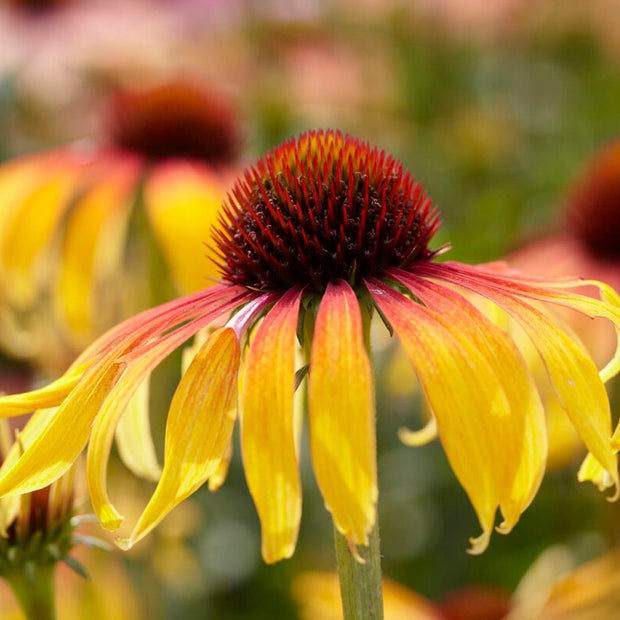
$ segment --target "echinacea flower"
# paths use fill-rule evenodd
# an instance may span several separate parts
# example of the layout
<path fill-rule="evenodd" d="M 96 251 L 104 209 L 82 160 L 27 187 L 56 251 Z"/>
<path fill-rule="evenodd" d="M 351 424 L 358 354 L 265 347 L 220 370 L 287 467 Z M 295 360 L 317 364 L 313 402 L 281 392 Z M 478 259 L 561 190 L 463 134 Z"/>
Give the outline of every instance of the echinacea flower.
<path fill-rule="evenodd" d="M 139 314 L 107 332 L 77 359 L 64 376 L 43 389 L 0 400 L 0 415 L 8 416 L 40 408 L 22 434 L 24 452 L 0 470 L 0 494 L 23 493 L 44 486 L 62 474 L 87 446 L 87 476 L 92 505 L 105 529 L 118 529 L 123 518 L 107 496 L 106 469 L 115 431 L 132 434 L 123 423 L 125 408 L 158 364 L 193 336 L 201 333 L 171 402 L 167 420 L 163 470 L 156 489 L 130 535 L 118 543 L 129 548 L 149 532 L 175 506 L 207 481 L 212 489 L 223 483 L 232 448 L 231 437 L 238 416 L 245 476 L 261 522 L 263 559 L 272 563 L 294 553 L 301 516 L 296 385 L 307 379 L 309 433 L 312 461 L 318 485 L 336 527 L 352 545 L 365 545 L 376 520 L 377 489 L 373 369 L 368 342 L 370 316 L 376 313 L 401 342 L 411 361 L 433 417 L 423 433 L 402 433 L 407 443 L 420 443 L 438 434 L 450 464 L 473 505 L 483 532 L 471 541 L 473 554 L 486 549 L 499 507 L 504 518 L 498 530 L 508 533 L 537 492 L 544 469 L 547 445 L 543 406 L 526 363 L 511 336 L 468 300 L 474 297 L 504 311 L 518 323 L 537 348 L 560 401 L 590 452 L 579 475 L 605 488 L 619 484 L 610 413 L 604 382 L 619 371 L 620 357 L 617 353 L 600 374 L 584 348 L 560 327 L 546 306 L 569 307 L 582 314 L 604 317 L 620 328 L 620 299 L 607 285 L 568 278 L 525 277 L 499 264 L 476 266 L 434 260 L 444 248 L 431 249 L 430 242 L 440 223 L 438 211 L 419 183 L 391 155 L 332 130 L 309 132 L 282 144 L 250 167 L 232 188 L 213 236 L 222 276 L 218 284 Z M 601 299 L 572 292 L 586 283 L 599 292 Z M 300 349 L 306 360 L 297 364 Z"/>
<path fill-rule="evenodd" d="M 207 259 L 204 244 L 230 179 L 240 140 L 237 118 L 230 104 L 220 95 L 191 82 L 176 81 L 133 92 L 118 92 L 109 106 L 107 131 L 97 147 L 69 146 L 7 162 L 0 167 L 0 342 L 7 351 L 57 371 L 64 371 L 77 352 L 117 321 L 153 303 L 149 277 L 160 287 L 168 276 L 183 294 L 206 287 L 217 271 Z M 160 253 L 165 266 L 158 274 L 156 254 Z"/>

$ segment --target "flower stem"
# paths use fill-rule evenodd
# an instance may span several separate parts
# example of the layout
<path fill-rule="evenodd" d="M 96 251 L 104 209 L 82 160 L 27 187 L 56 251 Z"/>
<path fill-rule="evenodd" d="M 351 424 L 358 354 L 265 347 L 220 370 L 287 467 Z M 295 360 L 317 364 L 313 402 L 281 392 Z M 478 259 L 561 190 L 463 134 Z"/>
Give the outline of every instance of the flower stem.
<path fill-rule="evenodd" d="M 32 572 L 25 569 L 14 571 L 5 577 L 17 598 L 26 618 L 30 620 L 55 620 L 56 616 L 55 609 L 55 596 L 54 581 L 55 563 L 35 566 Z"/>
<path fill-rule="evenodd" d="M 337 567 L 340 581 L 340 586 L 344 620 L 383 620 L 383 606 L 378 523 L 376 523 L 369 537 L 369 547 L 358 547 L 357 552 L 365 563 L 361 562 L 352 555 L 347 539 L 334 528 Z"/>

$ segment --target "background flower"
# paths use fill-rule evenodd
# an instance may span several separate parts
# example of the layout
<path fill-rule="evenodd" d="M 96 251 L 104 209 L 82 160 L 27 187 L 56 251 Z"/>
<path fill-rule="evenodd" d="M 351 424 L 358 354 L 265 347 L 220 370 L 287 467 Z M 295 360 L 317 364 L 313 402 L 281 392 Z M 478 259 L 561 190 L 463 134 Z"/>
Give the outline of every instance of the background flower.
<path fill-rule="evenodd" d="M 0 169 L 1 222 L 0 235 L 0 317 L 4 349 L 55 371 L 64 369 L 74 355 L 112 322 L 170 293 L 170 283 L 178 290 L 190 291 L 207 286 L 216 273 L 203 248 L 233 170 L 241 139 L 238 119 L 232 105 L 222 95 L 197 84 L 178 80 L 133 92 L 121 92 L 113 97 L 107 114 L 107 126 L 97 145 L 74 145 L 6 162 Z"/>

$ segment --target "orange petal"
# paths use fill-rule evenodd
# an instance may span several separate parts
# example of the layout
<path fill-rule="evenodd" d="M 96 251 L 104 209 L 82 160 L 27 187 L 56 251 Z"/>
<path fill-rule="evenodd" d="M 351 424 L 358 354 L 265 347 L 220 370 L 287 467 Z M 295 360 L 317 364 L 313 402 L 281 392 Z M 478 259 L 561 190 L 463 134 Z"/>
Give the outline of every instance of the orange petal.
<path fill-rule="evenodd" d="M 376 520 L 377 482 L 376 464 L 374 387 L 371 367 L 364 343 L 362 320 L 359 303 L 353 290 L 344 280 L 329 284 L 322 298 L 317 315 L 312 343 L 308 392 L 309 403 L 310 439 L 313 467 L 327 508 L 332 514 L 337 529 L 355 544 L 368 544 L 368 536 Z"/>
<path fill-rule="evenodd" d="M 243 459 L 247 482 L 258 512 L 262 529 L 262 554 L 265 561 L 271 563 L 291 556 L 295 548 L 301 514 L 301 491 L 295 442 L 293 407 L 295 374 L 296 333 L 302 289 L 294 287 L 280 298 L 258 326 L 245 361 L 241 405 L 241 439 Z"/>

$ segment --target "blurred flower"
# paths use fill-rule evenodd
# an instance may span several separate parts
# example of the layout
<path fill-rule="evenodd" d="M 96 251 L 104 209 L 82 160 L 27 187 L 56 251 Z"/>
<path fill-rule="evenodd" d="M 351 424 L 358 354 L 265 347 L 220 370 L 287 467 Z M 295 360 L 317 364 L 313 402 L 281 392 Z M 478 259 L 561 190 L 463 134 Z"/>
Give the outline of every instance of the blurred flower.
<path fill-rule="evenodd" d="M 53 577 L 57 563 L 61 561 L 82 570 L 69 553 L 79 540 L 74 533 L 76 523 L 72 520 L 74 499 L 72 467 L 65 474 L 47 486 L 26 494 L 0 498 L 0 577 L 8 582 L 28 617 L 49 617 L 40 610 L 53 608 Z M 12 441 L 10 425 L 6 419 L 0 419 L 0 462 L 5 462 L 9 454 Z M 14 456 L 23 449 L 18 434 Z"/>
<path fill-rule="evenodd" d="M 582 565 L 567 575 L 562 577 L 554 584 L 549 597 L 542 609 L 539 617 L 548 620 L 597 620 L 603 618 L 613 618 L 620 608 L 620 550 L 616 549 L 600 558 Z"/>
<path fill-rule="evenodd" d="M 6 0 L 5 4 L 11 7 L 15 10 L 19 10 L 25 13 L 30 13 L 37 14 L 55 10 L 72 3 L 72 0 Z"/>
<path fill-rule="evenodd" d="M 537 273 L 544 269 L 549 274 L 562 276 L 573 274 L 604 281 L 615 289 L 620 289 L 620 179 L 620 139 L 615 139 L 598 152 L 576 181 L 566 200 L 564 212 L 556 232 L 540 238 L 520 248 L 508 257 L 509 263 L 523 271 Z M 562 312 L 561 316 L 588 347 L 594 360 L 600 364 L 614 354 L 614 329 L 607 321 L 590 320 L 583 316 L 568 312 Z M 561 467 L 583 449 L 577 433 L 570 428 L 561 412 L 561 407 L 549 390 L 548 406 L 552 461 Z"/>
<path fill-rule="evenodd" d="M 0 167 L 0 341 L 7 351 L 55 370 L 64 369 L 75 353 L 117 320 L 153 302 L 152 289 L 171 278 L 182 293 L 204 288 L 217 271 L 206 257 L 204 244 L 231 176 L 231 167 L 240 144 L 238 121 L 230 104 L 218 94 L 191 82 L 175 81 L 135 92 L 120 92 L 112 101 L 108 115 L 107 134 L 96 147 L 74 145 L 10 161 Z M 154 240 L 166 264 L 161 273 L 157 271 L 157 260 L 149 236 Z M 149 282 L 149 263 L 152 267 L 153 286 Z"/>
<path fill-rule="evenodd" d="M 382 582 L 384 603 L 384 620 L 500 620 L 506 616 L 510 608 L 510 594 L 500 588 L 480 585 L 467 587 L 452 593 L 437 603 L 432 602 L 406 587 L 385 577 Z M 301 620 L 339 620 L 343 617 L 339 581 L 336 573 L 315 571 L 301 573 L 295 578 L 292 586 L 293 596 L 298 606 Z"/>
<path fill-rule="evenodd" d="M 138 620 L 148 617 L 140 600 L 136 587 L 127 571 L 123 566 L 120 557 L 106 551 L 80 546 L 74 553 L 80 563 L 87 568 L 88 578 L 78 574 L 71 568 L 63 564 L 59 565 L 56 572 L 55 581 L 58 617 L 62 620 L 80 620 L 84 618 L 95 620 Z M 19 607 L 12 592 L 0 581 L 0 606 L 3 620 L 25 620 L 25 616 Z M 149 618 L 153 619 L 152 613 Z"/>
<path fill-rule="evenodd" d="M 82 134 L 90 119 L 87 101 L 95 106 L 102 87 L 110 83 L 137 84 L 147 76 L 151 77 L 174 74 L 191 69 L 194 61 L 187 58 L 192 44 L 186 44 L 185 14 L 171 3 L 136 0 L 128 3 L 117 0 L 14 0 L 0 3 L 0 80 L 6 81 L 13 105 L 9 145 L 22 151 L 47 142 Z"/>
<path fill-rule="evenodd" d="M 578 562 L 568 548 L 555 546 L 546 549 L 528 570 L 519 584 L 513 596 L 511 610 L 505 620 L 596 620 L 604 618 L 615 618 L 620 607 L 620 550 L 614 549 L 605 553 L 599 557 L 577 566 Z"/>
<path fill-rule="evenodd" d="M 536 385 L 513 338 L 464 297 L 466 293 L 498 307 L 517 321 L 539 352 L 557 395 L 590 452 L 580 471 L 580 479 L 618 490 L 617 449 L 620 437 L 612 436 L 611 417 L 604 383 L 618 372 L 620 357 L 617 353 L 600 374 L 585 349 L 554 321 L 545 304 L 569 308 L 589 316 L 603 316 L 620 328 L 620 299 L 608 286 L 592 281 L 602 300 L 572 292 L 585 284 L 582 280 L 526 277 L 497 264 L 479 266 L 433 261 L 444 248 L 428 248 L 441 220 L 421 185 L 388 154 L 338 132 L 319 130 L 286 142 L 249 168 L 233 188 L 214 234 L 222 274 L 220 284 L 141 313 L 112 329 L 86 350 L 61 379 L 37 391 L 0 400 L 0 416 L 10 416 L 37 408 L 59 407 L 53 413 L 37 412 L 23 433 L 25 452 L 1 470 L 0 494 L 27 492 L 50 483 L 67 469 L 88 443 L 87 475 L 93 507 L 105 529 L 118 529 L 123 518 L 107 497 L 106 470 L 115 430 L 137 457 L 154 452 L 142 425 L 124 425 L 123 412 L 160 362 L 193 336 L 200 333 L 168 412 L 163 471 L 155 492 L 128 538 L 118 544 L 130 548 L 179 503 L 208 480 L 212 489 L 223 483 L 232 450 L 232 433 L 238 410 L 241 414 L 241 443 L 246 479 L 262 525 L 262 556 L 270 563 L 294 553 L 301 515 L 301 487 L 298 468 L 298 421 L 294 388 L 308 376 L 310 450 L 317 481 L 337 529 L 354 545 L 366 544 L 376 518 L 375 406 L 373 372 L 367 343 L 371 316 L 374 310 L 400 339 L 415 370 L 433 418 L 422 432 L 402 432 L 404 441 L 415 446 L 439 435 L 452 468 L 470 498 L 483 532 L 471 541 L 473 554 L 487 547 L 499 507 L 504 519 L 498 531 L 509 533 L 537 492 L 544 471 L 547 447 L 544 413 Z M 306 362 L 295 365 L 298 340 Z M 135 418 L 144 421 L 145 405 Z M 145 468 L 156 477 L 156 465 Z"/>
<path fill-rule="evenodd" d="M 340 620 L 343 616 L 338 575 L 335 573 L 314 571 L 303 573 L 295 578 L 293 584 L 293 596 L 298 606 L 301 620 Z M 385 620 L 440 620 L 444 618 L 437 608 L 429 601 L 405 587 L 384 577 L 383 582 L 384 612 Z"/>
<path fill-rule="evenodd" d="M 442 620 L 500 620 L 506 617 L 510 609 L 510 594 L 502 588 L 485 585 L 472 585 L 458 590 L 451 593 L 438 603 Z"/>

